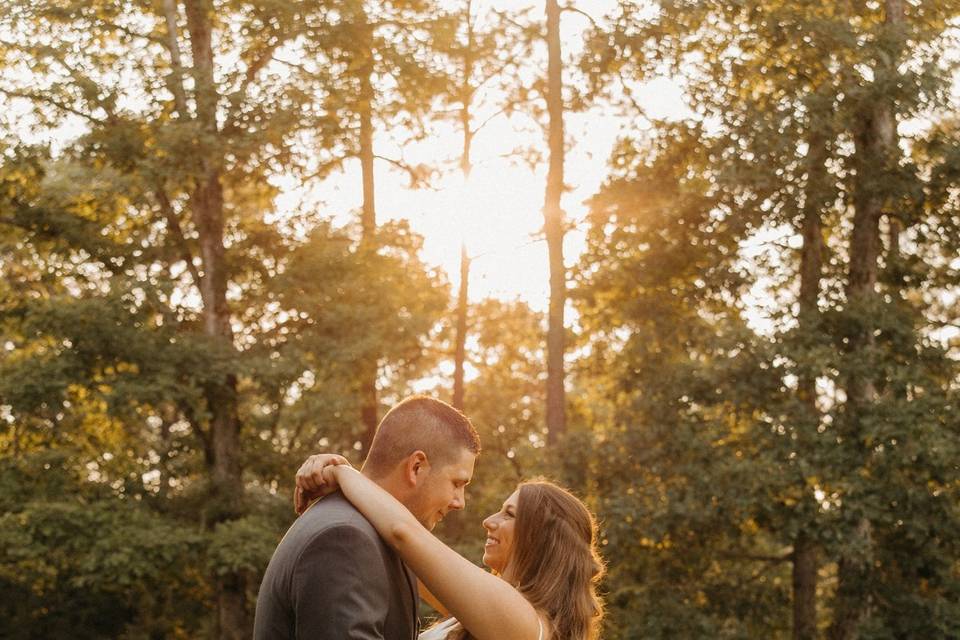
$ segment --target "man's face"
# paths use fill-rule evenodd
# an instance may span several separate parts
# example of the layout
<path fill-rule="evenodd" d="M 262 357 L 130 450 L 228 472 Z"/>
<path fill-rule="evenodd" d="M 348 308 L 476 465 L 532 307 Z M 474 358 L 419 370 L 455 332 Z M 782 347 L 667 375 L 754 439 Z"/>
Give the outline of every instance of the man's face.
<path fill-rule="evenodd" d="M 415 516 L 427 529 L 432 530 L 436 525 L 449 511 L 463 509 L 465 505 L 465 488 L 472 478 L 476 455 L 466 448 L 460 450 L 459 456 L 452 462 L 443 466 L 431 466 L 417 486 L 415 493 L 407 506 Z"/>

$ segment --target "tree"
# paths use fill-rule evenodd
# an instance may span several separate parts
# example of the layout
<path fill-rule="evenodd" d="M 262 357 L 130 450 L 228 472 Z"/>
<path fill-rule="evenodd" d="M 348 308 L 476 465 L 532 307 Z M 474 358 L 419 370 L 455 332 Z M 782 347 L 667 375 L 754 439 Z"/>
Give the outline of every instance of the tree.
<path fill-rule="evenodd" d="M 486 299 L 469 306 L 469 323 L 472 329 L 472 338 L 468 346 L 467 360 L 476 370 L 477 376 L 466 383 L 465 410 L 480 434 L 483 450 L 468 497 L 468 507 L 463 513 L 451 514 L 442 525 L 441 535 L 469 557 L 477 558 L 477 551 L 483 548 L 484 530 L 479 525 L 480 518 L 499 510 L 503 500 L 513 492 L 518 482 L 547 471 L 542 454 L 546 443 L 542 431 L 544 403 L 542 376 L 545 355 L 542 340 L 544 317 L 523 303 Z"/>
<path fill-rule="evenodd" d="M 320 107 L 323 114 L 321 128 L 329 138 L 324 153 L 315 167 L 317 175 L 324 175 L 351 159 L 359 160 L 362 183 L 361 225 L 364 250 L 372 254 L 378 252 L 375 165 L 380 158 L 410 175 L 411 186 L 422 185 L 430 176 L 430 168 L 410 165 L 401 158 L 391 158 L 378 154 L 375 149 L 378 132 L 405 130 L 414 138 L 425 135 L 424 120 L 436 95 L 442 91 L 445 82 L 437 52 L 428 44 L 445 22 L 433 0 L 377 3 L 374 9 L 366 0 L 353 0 L 337 8 L 337 18 L 324 23 L 311 32 L 305 45 L 306 61 L 288 62 L 291 67 L 303 69 L 324 83 L 325 91 Z M 364 402 L 360 412 L 365 431 L 359 440 L 364 451 L 370 444 L 379 420 L 378 381 L 383 358 L 374 352 L 356 364 L 366 372 L 361 383 Z"/>
<path fill-rule="evenodd" d="M 714 230 L 693 226 L 688 232 L 699 246 L 732 231 L 739 243 L 755 243 L 776 234 L 796 238 L 799 253 L 774 255 L 763 261 L 730 249 L 765 275 L 756 282 L 780 298 L 784 313 L 772 315 L 773 351 L 753 338 L 738 359 L 762 356 L 771 372 L 782 368 L 782 389 L 790 391 L 750 402 L 762 418 L 746 431 L 765 446 L 755 451 L 753 476 L 768 478 L 758 489 L 749 517 L 788 550 L 793 570 L 794 638 L 813 638 L 817 628 L 817 566 L 818 549 L 826 548 L 846 574 L 852 561 L 862 571 L 845 597 L 842 584 L 833 609 L 834 629 L 863 621 L 862 634 L 886 615 L 873 608 L 874 622 L 867 622 L 862 604 L 877 601 L 863 571 L 875 556 L 857 555 L 876 547 L 865 534 L 873 528 L 844 520 L 848 512 L 877 512 L 863 502 L 857 477 L 873 477 L 877 457 L 888 459 L 898 454 L 875 450 L 877 422 L 897 423 L 910 406 L 903 385 L 885 401 L 870 400 L 862 417 L 854 416 L 864 382 L 891 377 L 929 388 L 936 368 L 949 378 L 950 361 L 937 359 L 932 343 L 912 328 L 926 312 L 920 307 L 891 302 L 912 297 L 902 271 L 907 261 L 916 267 L 913 284 L 930 277 L 936 268 L 905 257 L 903 250 L 924 252 L 902 235 L 919 202 L 920 175 L 891 141 L 891 104 L 897 104 L 900 118 L 936 110 L 942 95 L 943 69 L 925 57 L 942 46 L 944 18 L 953 8 L 916 7 L 914 26 L 889 21 L 891 7 L 838 10 L 833 5 L 762 2 L 733 6 L 710 3 L 695 8 L 666 5 L 648 22 L 637 19 L 639 6 L 626 2 L 613 30 L 600 32 L 591 62 L 599 75 L 614 74 L 628 82 L 652 76 L 662 60 L 676 69 L 696 60 L 700 74 L 687 77 L 692 108 L 714 128 L 696 135 L 708 156 L 705 162 L 665 154 L 689 169 L 675 179 L 685 185 L 693 175 L 709 177 L 704 192 L 716 198 Z M 857 301 L 870 269 L 879 283 L 886 269 L 899 285 L 888 290 L 886 304 L 873 292 L 873 306 Z M 651 175 L 642 151 L 626 149 L 616 157 L 619 176 L 645 166 L 636 179 Z M 905 345 L 931 355 L 931 369 L 902 367 Z M 623 204 L 602 220 L 608 230 L 597 238 L 606 238 L 628 218 Z M 913 52 L 909 73 L 897 61 L 905 38 L 926 44 Z M 889 206 L 896 212 L 884 254 L 880 231 Z M 601 268 L 589 281 L 602 285 L 609 276 Z M 763 495 L 784 496 L 781 505 L 763 503 Z M 884 345 L 869 345 L 869 336 L 889 335 Z M 717 388 L 719 397 L 735 399 L 736 390 Z M 841 231 L 847 223 L 855 230 L 847 244 Z M 673 133 L 665 123 L 654 123 L 655 131 Z M 873 484 L 869 495 L 883 494 Z M 924 486 L 918 477 L 910 486 Z"/>
<path fill-rule="evenodd" d="M 563 256 L 564 222 L 561 199 L 564 189 L 564 161 L 563 92 L 560 23 L 561 11 L 557 0 L 546 0 L 546 35 L 548 50 L 547 84 L 545 96 L 549 118 L 548 129 L 549 165 L 544 206 L 544 229 L 548 247 L 550 270 L 550 295 L 547 340 L 547 373 L 546 422 L 550 443 L 556 443 L 566 430 L 565 369 L 565 335 L 564 310 L 566 303 L 566 269 Z"/>
<path fill-rule="evenodd" d="M 775 370 L 766 369 L 768 343 L 757 339 L 746 324 L 740 299 L 748 284 L 735 259 L 742 232 L 739 219 L 717 220 L 720 197 L 710 189 L 715 176 L 708 161 L 714 151 L 705 144 L 698 126 L 666 126 L 649 148 L 625 142 L 617 159 L 617 174 L 592 202 L 589 247 L 578 269 L 574 294 L 589 355 L 579 366 L 578 387 L 597 389 L 592 404 L 596 449 L 588 479 L 598 505 L 610 553 L 621 559 L 610 567 L 611 632 L 616 628 L 623 637 L 711 636 L 723 633 L 744 636 L 774 635 L 785 627 L 783 579 L 786 555 L 781 544 L 763 528 L 766 506 L 757 497 L 777 492 L 764 483 L 783 476 L 775 457 L 763 455 L 770 443 L 753 437 L 770 427 L 761 414 L 762 400 L 779 388 Z"/>
<path fill-rule="evenodd" d="M 73 116 L 83 123 L 84 133 L 56 155 L 8 149 L 3 162 L 12 188 L 4 191 L 4 241 L 18 250 L 4 257 L 7 338 L 17 351 L 4 364 L 3 397 L 15 425 L 7 446 L 22 452 L 33 446 L 58 446 L 80 414 L 73 396 L 80 392 L 105 403 L 118 424 L 146 424 L 149 435 L 120 457 L 132 456 L 129 474 L 160 473 L 162 490 L 193 505 L 184 510 L 215 539 L 237 540 L 271 476 L 250 479 L 251 455 L 258 445 L 249 430 L 265 416 L 283 454 L 299 457 L 309 414 L 290 432 L 278 416 L 299 400 L 315 354 L 298 351 L 289 333 L 298 322 L 311 328 L 344 290 L 328 290 L 307 309 L 270 283 L 299 260 L 299 240 L 267 222 L 276 192 L 270 177 L 286 171 L 309 173 L 313 160 L 304 141 L 330 150 L 338 139 L 325 130 L 319 105 L 333 86 L 326 74 L 277 62 L 330 17 L 325 6 L 292 4 L 279 11 L 245 3 L 231 3 L 215 16 L 212 2 L 161 2 L 138 10 L 124 3 L 8 3 L 0 14 L 4 41 L 2 95 L 31 105 L 33 118 L 41 129 Z M 390 293 L 367 284 L 370 307 L 345 305 L 344 314 L 331 314 L 336 333 L 365 316 L 371 332 L 343 345 L 339 358 L 385 352 L 403 355 L 395 364 L 401 372 L 413 362 L 425 327 L 421 322 L 445 293 L 415 256 L 419 244 L 404 228 L 391 226 L 379 241 L 375 257 L 355 248 L 352 237 L 320 231 L 316 245 L 339 247 L 338 258 L 350 274 L 374 270 L 373 283 L 391 282 L 391 268 L 411 269 L 406 279 Z M 219 636 L 245 637 L 256 562 L 218 555 L 209 568 L 217 587 Z M 326 391 L 349 413 L 357 402 L 352 377 Z M 74 460 L 79 467 L 102 455 L 119 455 L 105 442 L 95 451 L 80 452 Z M 36 385 L 23 387 L 17 381 L 33 368 Z M 381 331 L 392 334 L 396 349 L 385 348 Z M 140 480 L 138 492 L 162 491 Z"/>

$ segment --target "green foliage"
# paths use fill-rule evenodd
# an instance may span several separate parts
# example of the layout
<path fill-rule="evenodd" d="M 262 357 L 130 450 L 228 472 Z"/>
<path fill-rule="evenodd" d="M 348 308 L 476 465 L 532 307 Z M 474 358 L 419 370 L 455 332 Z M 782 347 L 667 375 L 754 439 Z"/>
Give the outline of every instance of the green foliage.
<path fill-rule="evenodd" d="M 470 306 L 468 313 L 470 336 L 467 346 L 467 362 L 475 369 L 475 378 L 468 377 L 465 390 L 465 411 L 480 434 L 483 451 L 478 459 L 473 480 L 467 493 L 468 504 L 464 512 L 448 514 L 438 530 L 443 537 L 468 557 L 479 562 L 486 531 L 479 524 L 488 515 L 498 511 L 520 481 L 545 473 L 544 391 L 543 387 L 544 353 L 542 341 L 544 317 L 523 303 L 488 299 Z"/>
<path fill-rule="evenodd" d="M 278 541 L 275 537 L 276 529 L 275 523 L 270 522 L 259 516 L 250 516 L 217 524 L 209 540 L 209 545 L 206 560 L 215 575 L 229 575 L 234 573 L 247 572 L 256 576 L 267 565 Z"/>
<path fill-rule="evenodd" d="M 201 533 L 129 501 L 114 497 L 106 487 L 90 482 L 72 470 L 71 457 L 49 452 L 3 460 L 0 477 L 4 501 L 0 524 L 0 591 L 3 611 L 0 629 L 6 638 L 46 637 L 55 638 L 137 637 L 136 633 L 151 637 L 188 637 L 185 631 L 206 613 L 204 576 L 195 569 L 207 542 Z"/>
<path fill-rule="evenodd" d="M 863 125 L 878 102 L 893 101 L 899 121 L 944 108 L 945 67 L 936 60 L 948 40 L 943 17 L 956 15 L 955 2 L 905 5 L 902 25 L 885 22 L 883 3 L 861 7 L 760 1 L 744 3 L 663 3 L 641 20 L 642 4 L 624 2 L 611 30 L 596 32 L 587 65 L 600 81 L 611 72 L 633 80 L 645 80 L 666 67 L 697 70 L 685 75 L 695 122 L 655 122 L 647 139 L 625 140 L 613 157 L 611 178 L 593 201 L 589 248 L 580 265 L 577 293 L 587 357 L 581 386 L 595 389 L 604 464 L 593 473 L 612 548 L 629 560 L 615 564 L 610 576 L 614 626 L 626 637 L 672 637 L 679 622 L 693 625 L 680 635 L 707 637 L 789 637 L 792 563 L 798 535 L 813 537 L 820 556 L 819 625 L 824 628 L 845 603 L 831 598 L 830 586 L 843 559 L 866 558 L 871 566 L 850 591 L 871 605 L 859 637 L 948 637 L 955 624 L 957 513 L 946 505 L 956 500 L 957 467 L 939 454 L 955 455 L 956 354 L 936 336 L 942 297 L 953 300 L 955 284 L 943 279 L 944 257 L 957 251 L 951 223 L 924 199 L 935 192 L 951 212 L 940 177 L 950 172 L 949 125 L 935 127 L 913 157 L 864 157 Z M 848 300 L 849 265 L 861 249 L 850 240 L 850 228 L 866 197 L 884 201 L 877 295 Z M 798 293 L 806 276 L 800 242 L 813 243 L 803 224 L 816 215 L 825 256 L 816 274 L 814 311 L 801 312 Z M 747 311 L 745 296 L 759 288 L 775 302 L 767 309 Z M 864 379 L 876 390 L 869 403 L 853 402 Z M 902 56 L 911 62 L 891 73 L 889 61 Z M 815 381 L 815 406 L 805 397 L 808 381 Z"/>
<path fill-rule="evenodd" d="M 482 547 L 481 517 L 496 510 L 520 480 L 543 474 L 569 485 L 599 514 L 607 563 L 608 638 L 785 638 L 791 636 L 792 568 L 799 539 L 809 540 L 819 556 L 816 597 L 822 634 L 843 602 L 836 594 L 844 561 L 869 559 L 851 589 L 870 605 L 860 638 L 960 637 L 960 424 L 958 420 L 958 284 L 960 147 L 949 85 L 954 69 L 944 56 L 958 12 L 956 1 L 903 3 L 903 22 L 885 19 L 886 3 L 750 2 L 623 2 L 591 33 L 582 65 L 593 95 L 573 86 L 567 108 L 604 96 L 643 122 L 613 150 L 609 179 L 590 203 L 586 251 L 570 276 L 577 324 L 570 334 L 569 434 L 554 448 L 544 443 L 544 317 L 523 303 L 486 300 L 470 306 L 466 407 L 484 446 L 465 512 L 446 519 L 440 534 L 474 560 Z M 470 14 L 461 6 L 442 14 L 435 2 L 218 2 L 213 22 L 216 72 L 206 85 L 197 79 L 182 11 L 169 32 L 164 3 L 9 1 L 0 8 L 0 94 L 32 107 L 13 131 L 76 127 L 79 135 L 60 147 L 30 146 L 5 137 L 0 164 L 0 636 L 15 638 L 213 638 L 217 579 L 241 575 L 253 586 L 291 518 L 290 483 L 297 465 L 310 452 L 357 449 L 366 362 L 381 362 L 381 401 L 385 406 L 443 368 L 449 284 L 420 258 L 422 240 L 404 223 L 381 224 L 374 239 L 305 211 L 277 220 L 278 180 L 294 175 L 310 185 L 359 156 L 362 120 L 418 139 L 472 98 L 492 113 L 528 109 L 536 120 L 543 81 L 528 63 L 542 53 L 537 15 L 498 13 L 465 45 Z M 222 260 L 232 344 L 206 333 L 202 193 L 212 167 L 223 199 Z M 213 494 L 215 393 L 225 379 L 237 382 L 241 479 L 235 513 Z M 869 296 L 850 296 L 851 230 L 866 198 L 879 201 L 877 284 Z M 626 90 L 667 71 L 683 72 L 691 119 L 649 122 Z M 864 154 L 877 104 L 887 105 L 898 123 L 929 121 L 920 134 L 902 126 L 889 156 Z M 813 306 L 801 306 L 806 242 L 823 240 Z M 494 85 L 504 105 L 465 94 Z M 431 171 L 400 162 L 418 187 Z"/>
<path fill-rule="evenodd" d="M 32 107 L 23 121 L 3 120 L 11 131 L 49 133 L 67 121 L 79 134 L 56 149 L 11 144 L 0 151 L 0 420 L 0 452 L 14 461 L 21 479 L 4 487 L 2 519 L 12 552 L 26 555 L 4 559 L 11 614 L 25 637 L 212 637 L 218 577 L 246 577 L 249 614 L 259 576 L 290 518 L 289 478 L 303 457 L 323 446 L 351 450 L 360 433 L 360 361 L 380 360 L 387 385 L 398 385 L 430 365 L 424 349 L 448 297 L 447 283 L 420 259 L 421 241 L 404 223 L 382 225 L 375 244 L 361 246 L 358 229 L 337 229 L 308 211 L 275 221 L 276 180 L 292 175 L 323 177 L 317 158 L 355 156 L 355 118 L 336 119 L 355 95 L 341 71 L 372 51 L 357 48 L 356 23 L 341 20 L 343 8 L 320 3 L 218 3 L 211 15 L 214 70 L 205 79 L 194 22 L 185 3 L 92 3 L 14 2 L 0 7 L 2 97 Z M 439 76 L 427 68 L 435 62 L 418 47 L 432 3 L 397 2 L 371 18 L 409 27 L 376 26 L 378 74 L 404 76 L 398 88 L 382 91 L 376 114 L 387 125 L 412 126 L 427 113 Z M 223 390 L 238 391 L 236 452 L 223 454 Z M 219 276 L 223 281 L 227 332 L 208 331 Z M 60 467 L 73 484 L 59 495 L 24 496 L 53 482 Z M 242 470 L 228 494 L 215 484 L 224 461 Z M 61 456 L 54 465 L 30 468 L 45 455 Z M 314 69 L 294 62 L 298 53 L 319 63 Z"/>

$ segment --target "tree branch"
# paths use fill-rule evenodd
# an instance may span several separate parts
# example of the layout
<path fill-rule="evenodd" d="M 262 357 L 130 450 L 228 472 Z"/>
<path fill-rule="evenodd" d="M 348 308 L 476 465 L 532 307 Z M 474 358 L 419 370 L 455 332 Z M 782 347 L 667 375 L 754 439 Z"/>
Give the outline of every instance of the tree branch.
<path fill-rule="evenodd" d="M 164 14 L 168 35 L 166 46 L 170 53 L 172 70 L 170 81 L 170 88 L 174 96 L 176 108 L 181 118 L 185 119 L 190 117 L 187 108 L 186 94 L 183 82 L 183 74 L 184 70 L 182 65 L 178 38 L 177 19 L 177 6 L 175 0 L 164 0 Z"/>
<path fill-rule="evenodd" d="M 275 57 L 271 57 L 271 60 L 287 66 L 291 68 L 302 72 L 310 76 L 315 76 L 316 74 L 312 71 L 309 70 L 302 64 L 285 60 Z"/>
<path fill-rule="evenodd" d="M 493 120 L 503 114 L 507 111 L 508 107 L 505 106 L 501 108 L 494 113 L 488 117 L 481 123 L 470 131 L 470 135 L 473 136 L 480 132 L 481 130 Z"/>
<path fill-rule="evenodd" d="M 587 18 L 593 27 L 597 28 L 598 24 L 596 20 L 589 14 L 582 10 L 575 7 L 571 4 L 561 8 L 561 12 L 569 12 L 579 14 Z"/>
<path fill-rule="evenodd" d="M 247 68 L 240 86 L 228 99 L 230 104 L 231 118 L 224 126 L 224 130 L 233 130 L 235 126 L 236 112 L 245 96 L 248 89 L 258 73 L 269 63 L 274 60 L 273 55 L 285 40 L 278 38 L 275 42 L 268 46 L 266 50 L 255 60 Z"/>
<path fill-rule="evenodd" d="M 194 283 L 198 290 L 202 290 L 201 284 L 202 280 L 201 276 L 193 261 L 193 257 L 188 244 L 184 235 L 176 213 L 173 208 L 172 204 L 162 187 L 158 185 L 156 189 L 156 196 L 163 214 L 167 222 L 168 228 L 174 239 L 181 254 L 181 258 L 185 261 Z"/>
<path fill-rule="evenodd" d="M 773 555 L 755 554 L 735 552 L 718 552 L 718 556 L 726 559 L 735 560 L 748 560 L 760 562 L 780 563 L 790 561 L 793 556 L 793 551 L 780 555 Z"/>
<path fill-rule="evenodd" d="M 623 70 L 618 70 L 617 75 L 623 90 L 622 94 L 630 103 L 640 117 L 649 121 L 649 118 L 646 113 L 646 109 L 637 101 L 633 94 L 633 90 L 629 86 L 623 75 Z"/>
<path fill-rule="evenodd" d="M 1 43 L 35 59 L 48 59 L 53 61 L 65 70 L 67 74 L 74 82 L 72 86 L 79 90 L 83 99 L 89 104 L 101 108 L 107 115 L 107 122 L 115 122 L 117 118 L 112 106 L 106 100 L 99 97 L 101 84 L 92 79 L 67 60 L 67 55 L 62 51 L 52 46 L 25 46 L 14 42 L 0 41 Z M 76 115 L 82 115 L 75 110 Z"/>
<path fill-rule="evenodd" d="M 140 39 L 157 44 L 164 44 L 162 38 L 157 37 L 149 34 L 140 33 L 129 28 L 113 22 L 103 22 L 104 26 L 108 28 L 119 32 L 129 36 L 135 39 Z"/>
<path fill-rule="evenodd" d="M 203 447 L 206 461 L 211 464 L 213 458 L 213 448 L 210 434 L 205 431 L 200 425 L 197 419 L 196 413 L 190 404 L 181 400 L 177 403 L 180 407 L 181 412 L 200 440 Z"/>
<path fill-rule="evenodd" d="M 420 184 L 429 185 L 429 175 L 425 175 L 418 171 L 418 167 L 407 164 L 405 161 L 378 155 L 374 155 L 374 158 L 385 161 L 407 173 L 411 181 L 411 186 L 415 186 Z"/>
<path fill-rule="evenodd" d="M 108 121 L 96 117 L 91 114 L 83 112 L 76 108 L 59 101 L 49 96 L 37 93 L 4 89 L 0 89 L 0 93 L 9 97 L 26 99 L 35 102 L 43 103 L 66 112 L 76 115 L 98 125 L 106 125 Z"/>

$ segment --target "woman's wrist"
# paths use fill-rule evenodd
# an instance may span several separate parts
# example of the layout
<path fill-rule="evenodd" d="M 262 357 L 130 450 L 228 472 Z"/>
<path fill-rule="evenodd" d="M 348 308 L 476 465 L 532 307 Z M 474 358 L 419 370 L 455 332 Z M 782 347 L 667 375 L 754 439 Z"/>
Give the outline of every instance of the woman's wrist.
<path fill-rule="evenodd" d="M 343 474 L 353 472 L 359 473 L 359 471 L 349 464 L 339 464 L 331 467 L 331 473 L 335 479 L 339 481 L 343 476 Z"/>

